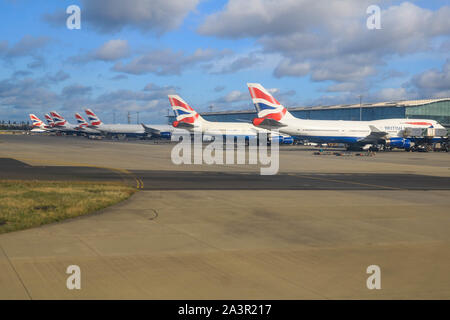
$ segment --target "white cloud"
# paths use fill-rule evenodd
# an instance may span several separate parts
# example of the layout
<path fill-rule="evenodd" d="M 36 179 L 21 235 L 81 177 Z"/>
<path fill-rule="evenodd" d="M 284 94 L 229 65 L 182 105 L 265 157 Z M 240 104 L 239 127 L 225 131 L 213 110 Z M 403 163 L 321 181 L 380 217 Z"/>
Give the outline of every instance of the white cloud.
<path fill-rule="evenodd" d="M 122 28 L 129 27 L 135 28 L 145 32 L 152 31 L 159 33 L 167 32 L 176 28 L 181 24 L 187 14 L 197 6 L 199 0 L 129 0 L 125 1 L 121 0 L 82 0 L 83 15 L 87 22 L 92 25 L 101 32 L 107 33 L 120 31 Z"/>
<path fill-rule="evenodd" d="M 411 81 L 406 84 L 412 90 L 416 92 L 419 97 L 435 97 L 439 98 L 450 97 L 450 60 L 447 60 L 445 64 L 443 65 L 442 70 L 432 69 L 423 72 L 419 74 L 412 77 Z"/>
<path fill-rule="evenodd" d="M 29 73 L 19 77 L 15 74 L 9 78 L 0 80 L 0 119 L 23 119 L 27 113 L 43 114 L 56 107 L 69 121 L 75 112 L 79 112 L 81 108 L 88 106 L 103 115 L 107 113 L 109 122 L 112 118 L 112 112 L 119 114 L 124 114 L 128 111 L 140 111 L 141 120 L 151 120 L 155 123 L 155 116 L 159 117 L 157 121 L 162 121 L 167 111 L 168 102 L 167 95 L 175 92 L 176 87 L 168 86 L 161 86 L 149 83 L 141 90 L 126 90 L 122 89 L 110 91 L 94 96 L 94 87 L 87 85 L 74 83 L 63 87 L 60 93 L 50 88 L 56 81 L 64 81 L 69 75 L 62 72 L 40 78 L 26 77 Z"/>
<path fill-rule="evenodd" d="M 24 35 L 19 41 L 9 48 L 8 49 L 8 44 L 6 41 L 0 44 L 0 52 L 3 50 L 7 58 L 12 58 L 36 54 L 38 50 L 44 48 L 49 42 L 51 38 L 43 36 L 36 37 L 29 35 Z"/>
<path fill-rule="evenodd" d="M 360 84 L 352 82 L 341 82 L 329 86 L 326 89 L 327 92 L 351 92 L 358 91 L 358 90 L 362 92 L 361 88 L 363 87 Z"/>
<path fill-rule="evenodd" d="M 395 101 L 408 99 L 409 94 L 407 92 L 405 88 L 382 88 L 376 95 L 379 100 L 384 101 Z"/>
<path fill-rule="evenodd" d="M 233 73 L 248 69 L 253 68 L 257 66 L 262 63 L 262 58 L 257 54 L 253 52 L 243 55 L 237 55 L 232 57 L 228 57 L 216 63 L 205 66 L 211 74 L 226 74 Z"/>
<path fill-rule="evenodd" d="M 236 90 L 232 90 L 226 94 L 216 99 L 209 102 L 209 104 L 213 105 L 216 109 L 225 110 L 230 110 L 234 109 L 239 110 L 246 110 L 254 108 L 249 92 L 247 90 L 243 91 Z M 287 106 L 293 105 L 290 99 L 297 93 L 294 90 L 284 91 L 277 88 L 267 88 L 268 91 L 276 97 L 276 99 Z"/>
<path fill-rule="evenodd" d="M 128 57 L 130 54 L 130 49 L 127 40 L 113 39 L 106 42 L 96 49 L 92 50 L 87 53 L 74 56 L 68 58 L 68 61 L 75 64 L 83 64 L 88 63 L 94 61 L 102 61 L 109 62 L 116 61 L 120 59 Z"/>
<path fill-rule="evenodd" d="M 244 93 L 240 91 L 236 90 L 230 92 L 224 97 L 223 98 L 223 102 L 231 102 L 244 101 L 249 99 L 249 97 L 248 93 Z"/>
<path fill-rule="evenodd" d="M 226 5 L 223 10 L 208 16 L 198 30 L 202 34 L 229 38 L 258 37 L 264 35 L 282 35 L 309 30 L 313 26 L 333 25 L 335 18 L 344 19 L 353 18 L 365 10 L 371 1 L 365 0 L 340 0 L 334 1 L 316 0 L 312 1 L 308 0 L 249 0 L 245 1 L 237 0 L 230 0 Z"/>
<path fill-rule="evenodd" d="M 303 76 L 307 75 L 310 71 L 311 69 L 311 65 L 307 62 L 291 62 L 293 61 L 285 57 L 279 64 L 275 69 L 273 74 L 277 77 L 290 76 Z"/>
<path fill-rule="evenodd" d="M 94 56 L 96 59 L 106 61 L 114 61 L 128 56 L 130 52 L 127 40 L 115 39 L 117 40 L 111 40 L 105 43 L 99 48 L 95 51 Z"/>
<path fill-rule="evenodd" d="M 138 75 L 152 73 L 159 75 L 179 75 L 186 69 L 195 65 L 207 62 L 209 62 L 222 57 L 230 53 L 228 50 L 202 49 L 198 49 L 191 54 L 186 54 L 181 51 L 174 51 L 170 49 L 156 49 L 134 58 L 130 61 L 126 63 L 119 62 L 114 65 L 113 70 L 120 72 Z"/>
<path fill-rule="evenodd" d="M 422 52 L 433 52 L 435 44 L 434 40 L 438 38 L 448 38 L 450 31 L 450 6 L 443 6 L 436 10 L 425 9 L 409 2 L 404 2 L 398 5 L 392 5 L 387 1 L 381 13 L 381 30 L 368 30 L 366 26 L 366 8 L 374 2 L 370 0 L 346 0 L 339 1 L 311 0 L 252 0 L 246 1 L 230 0 L 222 10 L 207 17 L 204 22 L 198 29 L 198 33 L 223 38 L 254 38 L 262 47 L 262 52 L 266 54 L 279 54 L 282 58 L 273 71 L 274 75 L 279 78 L 287 76 L 294 77 L 310 76 L 313 81 L 333 81 L 337 84 L 330 87 L 330 91 L 360 89 L 361 84 L 374 77 L 392 56 L 399 56 Z"/>

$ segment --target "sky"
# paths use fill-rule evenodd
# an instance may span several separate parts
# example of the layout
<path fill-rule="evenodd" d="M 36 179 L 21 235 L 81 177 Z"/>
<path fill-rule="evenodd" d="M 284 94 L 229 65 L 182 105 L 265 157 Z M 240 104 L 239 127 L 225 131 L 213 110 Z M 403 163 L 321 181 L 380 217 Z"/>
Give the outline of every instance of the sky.
<path fill-rule="evenodd" d="M 364 102 L 450 97 L 450 7 L 447 1 L 285 0 L 126 0 L 1 0 L 0 8 L 0 120 L 26 121 L 30 112 L 40 117 L 52 110 L 58 111 L 74 123 L 74 113 L 92 108 L 105 123 L 125 123 L 129 111 L 133 120 L 148 123 L 165 123 L 169 111 L 168 94 L 178 94 L 199 112 L 253 109 L 246 83 L 257 82 L 269 89 L 286 107 L 359 103 L 360 94 Z M 66 22 L 70 16 L 65 10 L 73 4 L 80 8 L 81 29 L 68 29 Z M 373 21 L 367 10 L 372 4 L 380 7 L 379 28 L 367 28 L 367 20 Z"/>

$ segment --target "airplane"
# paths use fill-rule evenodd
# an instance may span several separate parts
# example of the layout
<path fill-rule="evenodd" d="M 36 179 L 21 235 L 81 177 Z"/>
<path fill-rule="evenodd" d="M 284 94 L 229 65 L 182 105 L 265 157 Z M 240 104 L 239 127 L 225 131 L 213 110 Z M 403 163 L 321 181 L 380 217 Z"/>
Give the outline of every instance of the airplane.
<path fill-rule="evenodd" d="M 93 129 L 89 127 L 89 123 L 78 113 L 75 113 L 75 117 L 77 121 L 79 130 L 89 135 L 97 135 L 101 133 L 99 130 Z"/>
<path fill-rule="evenodd" d="M 71 134 L 75 133 L 79 134 L 80 132 L 80 128 L 76 125 L 70 123 L 61 115 L 57 112 L 55 111 L 51 111 L 50 114 L 55 125 L 52 127 L 58 131 L 63 132 L 67 134 Z"/>
<path fill-rule="evenodd" d="M 40 133 L 47 132 L 51 130 L 51 127 L 47 125 L 45 125 L 43 121 L 40 120 L 37 116 L 33 114 L 29 114 L 30 119 L 32 123 L 33 129 L 30 131 Z"/>
<path fill-rule="evenodd" d="M 280 134 L 274 134 L 268 130 L 262 129 L 254 126 L 250 123 L 232 122 L 216 122 L 208 121 L 203 118 L 178 95 L 168 95 L 170 104 L 176 116 L 176 120 L 171 124 L 176 128 L 185 128 L 192 132 L 200 132 L 204 135 L 209 136 L 215 136 L 220 135 L 227 136 L 231 135 L 235 137 L 243 137 L 247 140 L 257 138 L 258 134 L 263 132 L 266 133 L 270 142 L 274 139 L 277 139 L 279 143 L 284 143 L 288 144 L 293 142 L 292 138 L 286 135 Z"/>
<path fill-rule="evenodd" d="M 157 138 L 170 139 L 172 134 L 176 129 L 171 126 L 167 125 L 143 124 L 104 124 L 100 119 L 93 111 L 92 109 L 85 109 L 85 112 L 88 117 L 90 124 L 89 128 L 97 130 L 107 135 L 122 137 L 125 136 L 148 137 L 153 138 Z"/>
<path fill-rule="evenodd" d="M 50 115 L 49 114 L 45 114 L 45 116 L 47 123 L 50 128 L 54 128 L 54 122 Z"/>
<path fill-rule="evenodd" d="M 307 120 L 294 117 L 291 113 L 270 94 L 261 84 L 255 83 L 248 83 L 247 85 L 254 105 L 259 116 L 253 119 L 253 124 L 258 127 L 269 129 L 277 128 L 281 132 L 290 135 L 296 140 L 300 140 L 318 143 L 341 143 L 347 145 L 348 149 L 359 149 L 366 145 L 373 145 L 375 150 L 381 145 L 409 150 L 414 143 L 420 142 L 419 140 L 411 137 L 405 137 L 406 128 L 413 127 L 422 129 L 431 128 L 435 128 L 441 131 L 444 127 L 434 120 L 422 119 L 388 119 L 368 121 L 319 120 Z"/>

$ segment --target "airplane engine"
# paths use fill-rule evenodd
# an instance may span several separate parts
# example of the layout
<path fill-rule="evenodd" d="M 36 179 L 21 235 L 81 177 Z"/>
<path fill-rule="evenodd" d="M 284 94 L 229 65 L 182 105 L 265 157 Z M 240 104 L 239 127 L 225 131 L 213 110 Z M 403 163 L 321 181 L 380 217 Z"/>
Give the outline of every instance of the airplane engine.
<path fill-rule="evenodd" d="M 407 149 L 411 148 L 411 141 L 410 139 L 398 138 L 393 138 L 386 141 L 386 145 L 391 147 L 394 148 Z"/>
<path fill-rule="evenodd" d="M 269 137 L 271 143 L 275 142 L 276 141 L 279 143 L 277 144 L 282 144 L 283 142 L 283 136 L 275 135 L 271 135 L 270 138 Z"/>
<path fill-rule="evenodd" d="M 294 143 L 294 139 L 290 136 L 286 136 L 284 137 L 283 138 L 283 144 L 292 144 Z"/>
<path fill-rule="evenodd" d="M 278 141 L 278 144 L 293 144 L 294 140 L 291 136 L 284 136 L 278 135 L 274 135 L 269 137 L 271 142 Z"/>
<path fill-rule="evenodd" d="M 161 138 L 164 139 L 171 139 L 171 132 L 161 132 L 160 135 Z"/>

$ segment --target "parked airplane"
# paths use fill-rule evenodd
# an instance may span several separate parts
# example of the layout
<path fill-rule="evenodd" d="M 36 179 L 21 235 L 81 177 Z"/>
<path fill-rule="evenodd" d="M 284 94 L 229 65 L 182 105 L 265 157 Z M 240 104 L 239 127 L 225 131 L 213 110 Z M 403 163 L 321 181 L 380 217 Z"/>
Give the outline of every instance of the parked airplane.
<path fill-rule="evenodd" d="M 99 130 L 93 129 L 89 127 L 89 123 L 78 113 L 77 114 L 76 112 L 75 117 L 77 121 L 79 130 L 89 135 L 97 135 L 101 133 Z"/>
<path fill-rule="evenodd" d="M 52 118 L 49 114 L 45 114 L 45 116 L 47 123 L 50 128 L 53 128 L 54 126 L 54 122 Z"/>
<path fill-rule="evenodd" d="M 245 140 L 257 138 L 258 132 L 264 132 L 268 135 L 268 139 L 276 139 L 281 143 L 292 143 L 293 139 L 286 135 L 278 134 L 274 135 L 268 130 L 258 128 L 249 123 L 231 122 L 214 122 L 205 120 L 190 106 L 178 95 L 169 95 L 168 97 L 172 108 L 176 116 L 176 121 L 174 121 L 172 125 L 177 128 L 185 128 L 192 132 L 200 132 L 206 136 L 223 135 L 231 135 L 237 137 L 245 137 Z"/>
<path fill-rule="evenodd" d="M 387 145 L 392 147 L 408 149 L 417 139 L 410 137 L 405 139 L 405 129 L 411 127 L 420 128 L 424 129 L 429 128 L 446 129 L 435 120 L 421 119 L 389 119 L 369 121 L 313 120 L 306 120 L 295 117 L 268 92 L 262 85 L 255 83 L 247 83 L 249 91 L 258 114 L 257 118 L 253 119 L 253 125 L 268 129 L 278 128 L 280 132 L 290 135 L 297 140 L 305 140 L 318 143 L 340 143 L 348 145 L 351 148 L 359 148 L 369 144 L 376 145 Z"/>
<path fill-rule="evenodd" d="M 167 125 L 141 124 L 104 124 L 94 112 L 90 109 L 85 109 L 85 113 L 86 113 L 90 122 L 89 128 L 97 130 L 103 133 L 108 135 L 121 136 L 129 136 L 146 137 L 161 138 L 170 139 L 172 134 L 176 130 L 171 126 Z"/>
<path fill-rule="evenodd" d="M 51 111 L 50 114 L 54 123 L 54 128 L 58 131 L 60 131 L 68 134 L 73 133 L 77 133 L 77 135 L 80 131 L 78 126 L 70 123 L 61 115 L 55 111 Z"/>
<path fill-rule="evenodd" d="M 50 128 L 49 126 L 44 124 L 44 122 L 40 120 L 37 116 L 33 114 L 29 114 L 30 119 L 32 123 L 33 129 L 32 128 L 31 132 L 36 132 L 41 133 L 46 132 L 51 130 L 51 126 Z"/>

